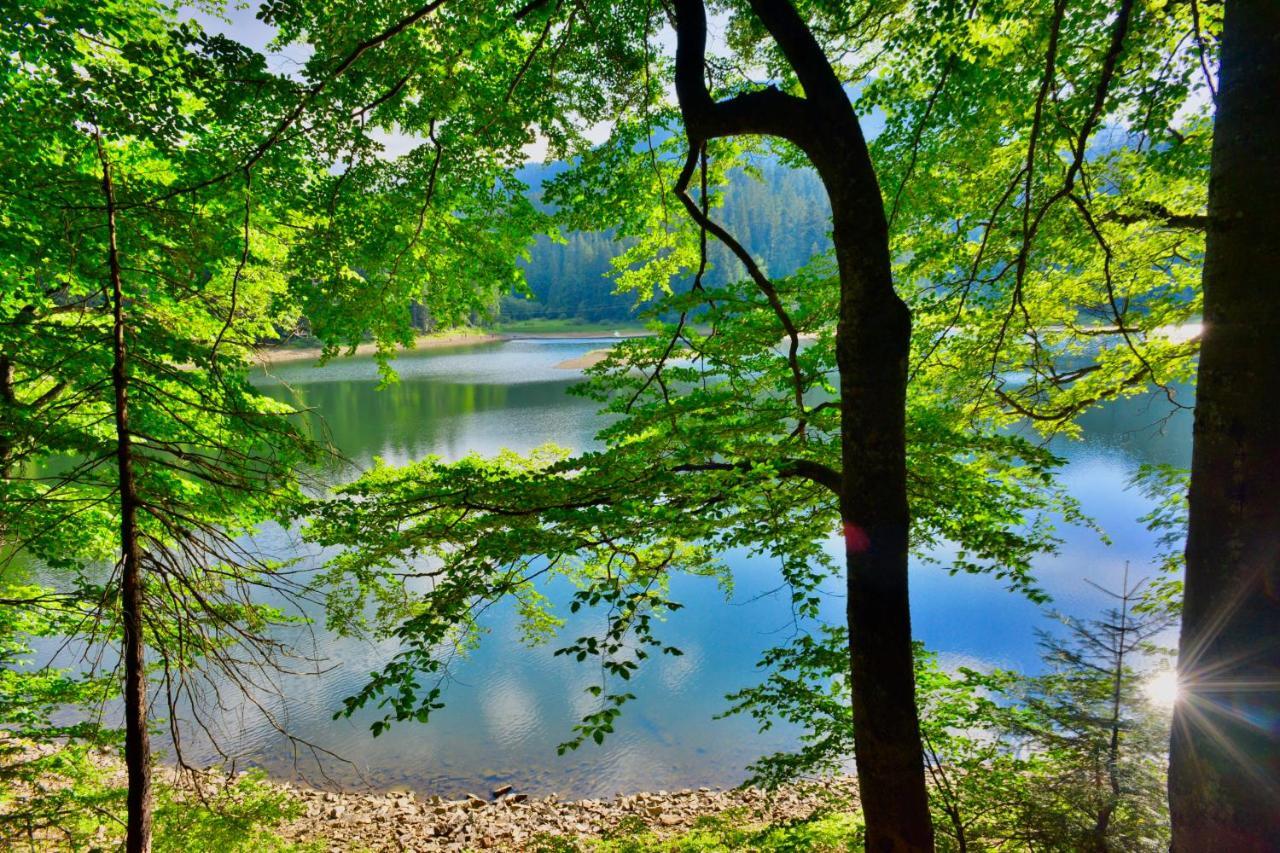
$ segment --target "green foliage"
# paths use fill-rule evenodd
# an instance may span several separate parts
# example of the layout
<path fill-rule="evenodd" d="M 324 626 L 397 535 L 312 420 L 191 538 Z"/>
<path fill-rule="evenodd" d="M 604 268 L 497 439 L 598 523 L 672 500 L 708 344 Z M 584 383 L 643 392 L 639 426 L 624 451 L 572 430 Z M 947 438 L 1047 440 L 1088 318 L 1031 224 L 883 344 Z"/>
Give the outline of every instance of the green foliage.
<path fill-rule="evenodd" d="M 308 590 L 290 567 L 245 545 L 261 524 L 286 518 L 301 505 L 303 476 L 331 451 L 305 431 L 299 413 L 260 394 L 248 379 L 257 345 L 302 330 L 319 337 L 328 356 L 373 336 L 384 368 L 396 345 L 411 342 L 410 301 L 425 307 L 439 325 L 466 319 L 521 283 L 518 263 L 542 220 L 513 175 L 539 108 L 492 113 L 500 85 L 452 53 L 463 42 L 497 68 L 519 69 L 528 37 L 479 16 L 441 15 L 440 32 L 419 28 L 380 52 L 354 46 L 345 19 L 332 28 L 310 19 L 306 4 L 272 4 L 261 11 L 284 39 L 314 38 L 312 61 L 292 77 L 269 71 L 264 57 L 226 38 L 209 34 L 165 0 L 121 0 L 107 4 L 22 1 L 0 9 L 0 101 L 6 119 L 0 141 L 0 530 L 4 565 L 29 564 L 58 591 L 50 594 L 68 616 L 47 628 L 84 653 L 88 677 L 81 682 L 57 671 L 5 673 L 4 707 L 21 729 L 36 729 L 83 704 L 85 690 L 98 690 L 99 712 L 121 633 L 121 554 L 141 552 L 142 635 L 176 746 L 182 720 L 202 723 L 200 680 L 242 687 L 251 703 L 261 682 L 244 676 L 278 669 L 291 651 L 268 634 Z M 425 76 L 385 96 L 377 69 L 406 50 Z M 420 129 L 425 140 L 404 156 L 389 156 L 377 135 L 399 126 Z M 28 634 L 26 592 L 0 604 L 0 630 Z M 381 28 L 390 10 L 364 9 L 361 25 Z M 253 807 L 224 828 L 229 833 L 267 814 Z M 213 823 L 181 832 L 224 832 Z M 56 796 L 35 807 L 62 808 Z M 121 485 L 128 467 L 135 485 Z"/>
<path fill-rule="evenodd" d="M 7 583 L 0 586 L 0 658 L 0 724 L 12 737 L 46 743 L 83 740 L 92 743 L 110 742 L 113 732 L 100 726 L 91 718 L 55 723 L 55 712 L 69 706 L 87 710 L 101 703 L 109 692 L 109 679 L 75 672 L 70 669 L 32 668 L 34 653 L 31 643 L 37 640 L 49 641 L 76 632 L 78 625 L 94 613 L 76 597 L 38 586 Z"/>
<path fill-rule="evenodd" d="M 5 741 L 4 772 L 0 776 L 0 838 L 8 849 L 46 850 L 53 849 L 81 850 L 111 834 L 122 834 L 126 792 L 123 787 L 113 784 L 103 753 L 83 742 L 73 742 L 63 745 L 9 739 Z"/>
<path fill-rule="evenodd" d="M 1169 710 L 1153 708 L 1144 691 L 1149 678 L 1166 668 L 1173 653 L 1155 643 L 1171 624 L 1166 614 L 1135 614 L 1134 603 L 1141 600 L 1142 583 L 1114 594 L 1118 604 L 1091 621 L 1063 617 L 1066 631 L 1062 636 L 1045 635 L 1041 641 L 1048 670 L 1039 676 L 1002 679 L 1001 691 L 1016 702 L 1003 721 L 1010 736 L 1021 739 L 1040 767 L 1039 779 L 1023 802 L 1021 818 L 1028 843 L 1052 849 L 1165 850 L 1169 842 L 1165 776 L 1169 735 Z"/>
<path fill-rule="evenodd" d="M 103 706 L 118 688 L 112 675 L 33 666 L 33 641 L 53 642 L 81 632 L 79 624 L 95 615 L 78 597 L 35 586 L 9 585 L 0 589 L 4 607 L 0 608 L 0 728 L 0 840 L 10 849 L 80 849 L 108 844 L 124 830 L 125 795 L 115 763 L 122 733 L 102 723 Z M 217 850 L 238 851 L 290 851 L 298 849 L 279 840 L 271 830 L 300 813 L 300 803 L 283 792 L 264 784 L 261 773 L 243 775 L 227 786 L 214 786 L 205 797 L 164 784 L 158 786 L 155 849 L 159 851 Z"/>
<path fill-rule="evenodd" d="M 940 849 L 1021 849 L 1075 851 L 1085 849 L 1159 850 L 1168 847 L 1168 823 L 1164 780 L 1169 714 L 1150 705 L 1143 688 L 1169 654 L 1152 642 L 1169 625 L 1165 617 L 1133 613 L 1141 585 L 1119 595 L 1119 606 L 1095 620 L 1064 619 L 1065 635 L 1043 635 L 1045 671 L 1039 675 L 942 667 L 936 656 L 917 646 L 916 683 L 931 800 Z M 848 772 L 853 757 L 853 728 L 847 686 L 847 633 L 827 626 L 817 635 L 803 634 L 788 645 L 768 651 L 759 665 L 769 673 L 761 684 L 730 695 L 731 713 L 749 713 L 764 730 L 782 720 L 802 730 L 800 749 L 766 756 L 752 766 L 752 782 L 773 788 L 798 779 Z"/>
<path fill-rule="evenodd" d="M 838 412 L 832 405 L 834 363 L 831 314 L 836 285 L 819 270 L 807 270 L 777 286 L 796 307 L 797 329 L 818 339 L 797 354 L 812 389 L 801 434 L 790 388 L 793 376 L 788 358 L 774 348 L 773 314 L 754 289 L 741 285 L 707 291 L 716 306 L 704 314 L 705 330 L 674 323 L 654 327 L 661 334 L 619 342 L 578 392 L 596 398 L 615 419 L 600 434 L 606 450 L 575 455 L 544 448 L 524 457 L 511 453 L 447 463 L 431 458 L 400 469 L 379 467 L 312 508 L 308 537 L 343 550 L 330 563 L 332 626 L 357 625 L 367 615 L 402 643 L 399 653 L 343 710 L 348 714 L 369 703 L 391 709 L 375 728 L 400 720 L 425 719 L 438 708 L 449 657 L 462 634 L 476 639 L 474 616 L 502 596 L 521 596 L 548 574 L 567 575 L 583 587 L 570 606 L 599 608 L 609 615 L 603 637 L 578 638 L 560 650 L 579 660 L 600 661 L 606 681 L 623 684 L 652 647 L 673 654 L 653 633 L 655 616 L 677 608 L 664 592 L 673 572 L 722 573 L 714 554 L 739 547 L 776 558 L 800 619 L 816 617 L 821 584 L 836 571 L 823 540 L 839 527 L 835 494 L 807 473 L 839 467 Z M 959 546 L 943 566 L 953 572 L 992 572 L 1019 593 L 1043 600 L 1030 569 L 1033 556 L 1056 548 L 1055 520 L 1080 520 L 1078 509 L 1050 477 L 1060 460 L 1022 437 L 973 429 L 962 413 L 921 394 L 913 398 L 909 427 L 914 540 L 921 554 L 942 562 L 940 545 Z M 605 737 L 628 692 L 605 685 L 596 697 L 600 703 L 565 746 Z M 430 591 L 406 597 L 403 578 L 431 576 Z M 521 613 L 543 633 L 558 624 L 522 604 Z M 663 304 L 686 305 L 686 296 L 670 296 Z"/>
<path fill-rule="evenodd" d="M 828 203 L 817 176 L 812 171 L 787 168 L 773 158 L 766 158 L 750 172 L 735 169 L 727 178 L 721 211 L 725 226 L 747 246 L 756 247 L 766 269 L 781 276 L 790 274 L 830 248 Z M 530 318 L 580 318 L 589 322 L 635 322 L 638 306 L 634 293 L 616 291 L 614 279 L 621 283 L 614 260 L 635 244 L 634 238 L 617 239 L 613 233 L 590 231 L 569 231 L 562 242 L 541 236 L 531 250 L 526 273 L 532 300 L 508 298 L 500 304 L 503 321 Z M 740 275 L 741 265 L 722 245 L 709 245 L 707 283 L 723 285 Z M 551 168 L 526 166 L 526 180 L 535 186 L 551 174 Z M 675 283 L 678 289 L 688 288 L 692 274 Z M 653 307 L 650 301 L 639 307 Z"/>
<path fill-rule="evenodd" d="M 841 812 L 820 812 L 806 818 L 761 825 L 740 809 L 699 817 L 693 829 L 673 835 L 659 835 L 642 826 L 623 825 L 604 839 L 577 840 L 560 837 L 541 836 L 534 838 L 531 849 L 540 853 L 674 853 L 817 853 L 832 853 L 862 849 L 861 824 L 856 814 Z"/>
<path fill-rule="evenodd" d="M 1056 522 L 1087 522 L 1052 477 L 1061 460 L 1008 427 L 1028 420 L 1045 431 L 1074 430 L 1074 417 L 1106 397 L 1188 377 L 1195 345 L 1166 333 L 1199 311 L 1194 288 L 1207 155 L 1201 74 L 1194 51 L 1165 48 L 1189 24 L 1182 11 L 1143 6 L 1108 15 L 1044 3 L 1033 6 L 943 3 L 885 7 L 875 36 L 857 29 L 854 9 L 806 8 L 867 112 L 881 109 L 887 123 L 873 146 L 889 213 L 898 287 L 913 311 L 916 330 L 907 416 L 912 549 L 951 572 L 990 572 L 1033 601 L 1046 600 L 1030 571 L 1034 557 L 1057 548 Z M 683 211 L 674 190 L 685 154 L 676 110 L 653 81 L 670 73 L 668 59 L 632 31 L 615 44 L 627 57 L 609 92 L 634 98 L 615 114 L 608 142 L 572 148 L 577 158 L 542 185 L 542 200 L 566 230 L 610 234 L 623 249 L 611 262 L 617 289 L 648 303 L 654 336 L 620 342 L 577 391 L 599 402 L 610 419 L 599 452 L 424 463 L 372 472 L 313 509 L 312 539 L 344 550 L 330 565 L 337 625 L 378 601 L 375 619 L 402 649 L 343 709 L 348 714 L 370 703 L 389 709 L 376 730 L 396 720 L 425 719 L 440 705 L 447 662 L 462 637 L 478 639 L 477 613 L 502 596 L 517 596 L 532 634 L 552 632 L 560 618 L 530 605 L 532 585 L 549 573 L 567 574 L 596 594 L 573 602 L 609 612 L 604 638 L 576 638 L 562 652 L 601 661 L 607 681 L 628 682 L 650 635 L 639 614 L 673 609 L 647 591 L 673 571 L 715 571 L 714 553 L 737 547 L 776 558 L 799 619 L 816 617 L 820 585 L 838 570 L 823 542 L 838 530 L 841 419 L 834 341 L 840 292 L 832 259 L 818 246 L 800 267 L 771 277 L 772 297 L 741 273 Z M 804 159 L 788 145 L 715 139 L 692 165 L 691 204 L 724 221 L 735 174 L 758 169 L 762 151 L 793 167 Z M 748 9 L 730 5 L 729 69 L 737 58 L 767 68 L 783 88 L 797 88 L 785 61 Z M 567 747 L 606 737 L 628 692 L 605 684 Z M 431 576 L 431 591 L 402 602 L 397 591 L 404 576 Z M 752 87 L 729 71 L 713 80 L 720 95 Z M 790 218 L 811 216 L 814 199 L 805 197 Z M 1146 89 L 1133 82 L 1148 70 L 1156 83 Z"/>
<path fill-rule="evenodd" d="M 232 853 L 302 853 L 323 849 L 321 840 L 299 845 L 284 841 L 275 831 L 280 825 L 301 815 L 304 810 L 300 801 L 286 792 L 265 783 L 263 774 L 259 771 L 238 776 L 235 781 L 203 795 L 187 790 L 163 786 L 156 808 L 156 834 L 154 850 L 183 853 L 194 850 L 214 850 Z"/>
<path fill-rule="evenodd" d="M 107 758 L 81 747 L 68 747 L 25 765 L 32 775 L 19 782 L 8 776 L 0 789 L 0 835 L 9 850 L 62 850 L 109 849 L 123 840 L 126 791 Z M 236 853 L 307 853 L 321 849 L 320 842 L 298 844 L 284 840 L 278 833 L 279 827 L 303 813 L 299 800 L 265 783 L 259 773 L 243 775 L 233 782 L 200 792 L 162 782 L 156 786 L 154 850 L 175 853 L 202 850 Z"/>
<path fill-rule="evenodd" d="M 1143 465 L 1133 477 L 1131 487 L 1139 489 L 1144 496 L 1155 502 L 1153 509 L 1142 518 L 1149 531 L 1156 533 L 1160 551 L 1156 557 L 1160 575 L 1145 588 L 1144 600 L 1139 603 L 1139 609 L 1175 615 L 1180 612 L 1183 590 L 1182 578 L 1185 567 L 1185 546 L 1188 517 L 1188 502 L 1189 471 L 1168 465 Z"/>
<path fill-rule="evenodd" d="M 581 585 L 569 606 L 572 613 L 585 606 L 603 609 L 609 616 L 604 636 L 582 636 L 556 653 L 600 660 L 604 678 L 625 682 L 650 651 L 679 654 L 654 636 L 655 620 L 680 606 L 667 596 L 670 572 L 708 573 L 720 570 L 707 548 L 687 546 L 655 529 L 616 548 L 603 539 L 594 544 L 578 513 L 606 518 L 616 510 L 639 509 L 642 496 L 630 494 L 625 507 L 606 506 L 618 489 L 598 479 L 599 499 L 566 501 L 578 483 L 541 475 L 579 462 L 548 446 L 525 458 L 508 452 L 490 461 L 472 456 L 450 465 L 432 457 L 403 470 L 378 467 L 341 492 L 351 500 L 319 502 L 308 535 L 352 546 L 333 560 L 327 580 L 335 591 L 330 600 L 334 628 L 353 625 L 353 617 L 370 598 L 399 601 L 399 607 L 377 609 L 374 627 L 402 640 L 398 655 L 357 695 L 346 700 L 346 715 L 369 702 L 392 710 L 375 724 L 375 734 L 395 720 L 426 720 L 438 707 L 450 656 L 476 636 L 476 618 L 490 602 L 509 595 L 518 597 L 527 628 L 540 637 L 562 624 L 545 613 L 546 600 L 535 595 L 534 584 L 547 575 L 567 575 Z M 574 748 L 588 737 L 600 743 L 629 693 L 592 688 L 602 706 L 578 727 L 577 736 L 561 748 Z M 462 501 L 434 513 L 423 513 L 409 528 L 392 508 L 435 491 Z M 498 510 L 521 498 L 559 508 L 559 524 L 526 513 L 524 523 Z M 429 591 L 398 600 L 404 576 L 430 576 Z M 431 675 L 436 683 L 422 690 L 419 673 Z M 350 511 L 358 505 L 371 511 L 359 518 Z M 415 568 L 415 560 L 433 562 L 431 569 Z M 663 506 L 661 512 L 676 513 L 676 507 Z M 646 525 L 644 517 L 631 524 Z"/>
<path fill-rule="evenodd" d="M 244 559 L 231 543 L 299 497 L 294 470 L 319 458 L 319 449 L 302 435 L 289 410 L 257 394 L 246 375 L 255 342 L 297 322 L 286 273 L 291 231 L 283 223 L 297 213 L 289 188 L 319 173 L 296 146 L 285 146 L 260 160 L 261 180 L 218 178 L 224 152 L 256 136 L 259 111 L 287 101 L 293 86 L 264 72 L 260 60 L 181 22 L 164 5 L 143 1 L 105 6 L 98 14 L 77 3 L 8 6 L 5 52 L 14 62 L 1 95 L 29 134 L 20 142 L 3 139 L 0 216 L 16 225 L 4 231 L 0 336 L 0 417 L 6 437 L 0 484 L 0 532 L 13 556 L 35 557 L 101 607 L 114 580 L 102 567 L 117 554 L 119 493 L 108 260 L 113 242 L 118 250 L 126 327 L 128 416 L 141 506 L 140 535 L 153 569 L 148 593 L 159 617 L 150 624 L 159 636 L 206 594 L 223 620 L 243 620 L 252 631 L 274 614 L 244 599 L 220 597 L 225 565 L 247 563 L 243 584 L 275 571 L 267 562 Z M 242 74 L 257 82 L 256 93 L 228 83 Z M 58 192 L 29 192 L 28 187 L 54 187 Z"/>
<path fill-rule="evenodd" d="M 87 835 L 96 824 L 92 812 L 116 808 L 123 802 L 119 792 L 107 790 L 101 782 L 104 775 L 94 761 L 118 746 L 120 733 L 101 722 L 101 706 L 116 687 L 110 677 L 64 668 L 35 667 L 33 642 L 56 642 L 60 636 L 74 633 L 93 613 L 77 599 L 42 587 L 9 583 L 0 585 L 0 727 L 4 734 L 0 742 L 0 839 L 13 846 L 28 835 L 56 830 L 71 838 Z"/>
<path fill-rule="evenodd" d="M 1167 390 L 1192 376 L 1195 344 L 1175 329 L 1200 317 L 1199 279 L 1210 145 L 1211 85 L 1203 46 L 1219 26 L 1220 8 L 1197 18 L 1195 3 L 993 3 L 933 2 L 927 15 L 903 19 L 887 38 L 880 69 L 858 98 L 861 109 L 884 109 L 887 127 L 872 143 L 891 220 L 898 268 L 894 276 L 915 309 L 916 374 L 955 403 L 1058 430 L 1099 399 L 1144 392 L 1152 383 Z"/>
<path fill-rule="evenodd" d="M 238 544 L 265 521 L 315 515 L 308 535 L 341 550 L 326 575 L 332 625 L 395 637 L 402 649 L 342 710 L 383 706 L 375 733 L 396 720 L 427 720 L 440 706 L 449 659 L 480 639 L 483 609 L 502 597 L 516 597 L 529 641 L 546 642 L 566 624 L 537 592 L 542 578 L 564 576 L 580 588 L 571 605 L 606 613 L 602 634 L 566 639 L 560 653 L 602 664 L 596 707 L 563 748 L 606 737 L 647 654 L 678 654 L 658 636 L 675 572 L 728 576 L 715 554 L 737 547 L 775 559 L 801 622 L 817 617 L 820 585 L 838 570 L 824 543 L 839 530 L 841 401 L 834 355 L 839 292 L 819 200 L 807 184 L 762 212 L 738 177 L 804 163 L 787 144 L 724 138 L 687 153 L 669 88 L 672 60 L 656 35 L 667 22 L 662 4 L 619 2 L 604 7 L 469 0 L 417 7 L 346 0 L 267 2 L 258 12 L 283 45 L 308 44 L 314 51 L 294 76 L 270 73 L 262 56 L 185 20 L 163 0 L 17 0 L 0 10 L 0 453 L 0 532 L 7 562 L 34 558 L 67 599 L 37 618 L 22 610 L 47 592 L 22 588 L 0 605 L 5 657 L 24 658 L 23 634 L 76 633 L 96 641 L 117 638 L 114 560 L 120 551 L 107 256 L 118 243 L 129 411 L 146 567 L 147 637 L 166 687 L 241 664 L 237 644 L 273 659 L 264 631 L 286 614 L 262 604 L 261 589 L 300 593 L 282 566 L 248 553 Z M 1173 388 L 1191 374 L 1196 343 L 1172 332 L 1198 315 L 1212 84 L 1204 53 L 1220 26 L 1220 6 L 1164 2 L 907 0 L 901 3 L 799 3 L 861 113 L 885 116 L 871 147 L 889 222 L 896 286 L 914 314 L 908 425 L 912 548 L 953 572 L 991 572 L 1015 592 L 1043 602 L 1030 566 L 1058 545 L 1053 523 L 1084 521 L 1052 476 L 1061 461 L 1011 427 L 1072 432 L 1078 414 L 1110 396 Z M 328 501 L 305 502 L 299 473 L 325 455 L 290 410 L 259 395 L 247 379 L 256 344 L 300 331 L 316 335 L 329 357 L 373 337 L 389 382 L 391 353 L 412 338 L 415 310 L 444 325 L 490 311 L 501 294 L 523 290 L 522 268 L 536 233 L 610 234 L 622 251 L 607 261 L 618 290 L 649 306 L 655 336 L 620 343 L 581 389 L 610 415 L 597 453 L 539 452 L 375 469 Z M 845 731 L 838 687 L 816 678 L 834 665 L 838 637 L 825 635 L 767 658 L 789 680 L 753 696 L 812 728 Z M 758 88 L 743 68 L 797 94 L 801 83 L 747 4 L 723 3 L 726 40 L 708 75 L 716 98 Z M 946 724 L 928 734 L 950 763 L 1005 768 L 985 744 L 949 739 L 952 729 L 1005 712 L 969 688 L 1010 692 L 1013 687 L 926 671 L 919 676 Z M 3 714 L 37 737 L 55 707 L 81 704 L 104 688 L 95 678 L 14 670 L 5 676 Z M 1022 735 L 1048 743 L 1073 725 L 1061 712 L 1099 700 L 1098 685 L 1069 676 L 1021 684 Z M 738 281 L 740 266 L 681 210 L 684 201 L 730 224 L 770 273 L 772 291 Z M 520 176 L 525 147 L 539 137 L 569 167 L 544 184 L 536 206 Z M 960 780 L 1003 804 L 1038 767 L 1031 760 L 998 777 L 975 770 Z M 1050 750 L 1052 761 L 1084 766 L 1095 745 L 1087 738 Z M 1117 828 L 1145 840 L 1152 813 L 1117 813 Z M 835 763 L 842 735 L 808 742 L 814 761 Z M 1148 521 L 1174 532 L 1178 503 L 1170 499 Z M 683 163 L 695 189 L 683 200 L 673 192 Z M 383 142 L 392 131 L 411 145 L 398 157 Z M 1050 823 L 1071 810 L 1048 804 L 1035 819 Z M 604 125 L 611 138 L 593 145 L 586 130 Z M 1172 496 L 1168 471 L 1146 476 Z"/>

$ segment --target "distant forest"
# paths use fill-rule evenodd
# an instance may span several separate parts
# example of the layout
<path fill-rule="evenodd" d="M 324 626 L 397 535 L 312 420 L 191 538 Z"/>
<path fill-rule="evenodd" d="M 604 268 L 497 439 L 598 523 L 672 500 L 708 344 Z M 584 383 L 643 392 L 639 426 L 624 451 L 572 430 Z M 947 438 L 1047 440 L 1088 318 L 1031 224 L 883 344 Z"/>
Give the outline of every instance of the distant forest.
<path fill-rule="evenodd" d="M 734 173 L 722 207 L 713 215 L 775 275 L 789 274 L 829 247 L 829 204 L 819 179 L 813 171 L 791 169 L 772 160 L 759 164 L 763 181 L 739 171 Z M 591 322 L 626 321 L 635 317 L 636 304 L 633 296 L 614 294 L 609 262 L 624 248 L 608 232 L 569 232 L 566 243 L 556 243 L 539 236 L 525 271 L 534 296 L 530 299 L 508 296 L 500 302 L 500 318 L 506 320 L 540 318 L 581 320 Z M 708 284 L 724 283 L 727 276 L 737 277 L 743 272 L 724 247 L 712 241 L 709 252 L 713 270 L 707 277 Z M 542 182 L 564 168 L 562 164 L 528 166 L 521 178 L 536 189 Z"/>

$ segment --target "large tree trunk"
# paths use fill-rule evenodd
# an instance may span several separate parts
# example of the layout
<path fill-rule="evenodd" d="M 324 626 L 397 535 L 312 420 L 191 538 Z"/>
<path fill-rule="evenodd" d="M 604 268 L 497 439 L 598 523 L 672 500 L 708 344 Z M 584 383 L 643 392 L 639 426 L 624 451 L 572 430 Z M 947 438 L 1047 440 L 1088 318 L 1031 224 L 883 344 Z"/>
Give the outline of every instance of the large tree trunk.
<path fill-rule="evenodd" d="M 831 153 L 816 162 L 832 201 L 834 241 L 841 280 L 840 314 L 835 350 L 840 374 L 842 431 L 842 509 L 847 565 L 847 605 L 856 762 L 861 803 L 867 826 L 868 851 L 932 850 L 933 840 L 916 703 L 908 588 L 909 510 L 907 501 L 905 415 L 911 321 L 909 310 L 893 290 L 887 229 L 881 196 L 862 134 L 855 121 L 839 135 Z"/>
<path fill-rule="evenodd" d="M 909 514 L 906 491 L 905 402 L 911 324 L 909 311 L 894 290 L 883 200 L 859 121 L 839 80 L 809 28 L 787 0 L 751 0 L 752 8 L 797 74 L 806 95 L 801 99 L 770 88 L 714 102 L 704 81 L 705 12 L 701 0 L 677 0 L 676 89 L 689 137 L 690 156 L 682 182 L 691 172 L 694 154 L 709 138 L 749 134 L 777 135 L 798 145 L 814 164 L 830 197 L 841 294 L 836 356 L 841 376 L 842 472 L 838 489 L 846 543 L 850 660 L 856 765 L 869 851 L 930 851 L 933 839 L 915 697 L 908 591 Z M 783 321 L 795 347 L 796 340 L 776 293 L 745 252 L 736 251 Z M 697 218 L 697 208 L 686 198 L 686 208 Z M 717 227 L 719 239 L 733 240 Z"/>
<path fill-rule="evenodd" d="M 143 596 L 137 517 L 138 498 L 134 476 L 131 436 L 129 429 L 127 355 L 122 284 L 116 237 L 115 203 L 109 163 L 103 158 L 103 189 L 107 204 L 109 269 L 113 319 L 113 359 L 112 370 L 120 515 L 121 574 L 121 620 L 124 633 L 123 644 L 125 727 L 125 761 L 128 781 L 126 850 L 130 853 L 147 853 L 151 850 L 152 818 L 150 748 L 147 727 L 147 691 L 142 618 Z"/>
<path fill-rule="evenodd" d="M 932 850 L 932 835 L 915 696 L 908 591 L 908 512 L 905 483 L 905 400 L 907 345 L 911 321 L 906 308 L 892 293 L 868 298 L 844 284 L 837 346 L 841 380 L 843 486 L 841 500 L 847 563 L 847 607 L 853 703 L 855 754 L 861 803 L 867 826 L 867 850 L 875 851 Z M 842 284 L 848 278 L 842 263 Z"/>
<path fill-rule="evenodd" d="M 1273 0 L 1227 0 L 1209 198 L 1209 224 L 1204 272 L 1205 323 L 1198 375 L 1184 605 L 1179 660 L 1182 697 L 1175 710 L 1169 785 L 1174 851 L 1255 851 L 1280 849 L 1280 420 L 1274 411 L 1280 396 L 1280 4 Z"/>

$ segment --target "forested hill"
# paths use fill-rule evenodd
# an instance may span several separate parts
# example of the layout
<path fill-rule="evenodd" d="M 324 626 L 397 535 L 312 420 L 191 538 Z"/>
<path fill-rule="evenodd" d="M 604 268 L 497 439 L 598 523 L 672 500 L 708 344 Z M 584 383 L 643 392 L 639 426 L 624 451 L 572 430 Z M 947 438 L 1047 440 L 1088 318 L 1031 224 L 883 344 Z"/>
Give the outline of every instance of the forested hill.
<path fill-rule="evenodd" d="M 725 205 L 714 214 L 773 274 L 788 274 L 829 246 L 829 205 L 820 182 L 814 172 L 796 170 L 768 161 L 761 166 L 761 179 L 736 171 L 725 195 Z M 539 237 L 526 271 L 535 299 L 507 298 L 501 302 L 502 319 L 553 318 L 592 321 L 623 321 L 633 316 L 634 300 L 630 295 L 615 295 L 609 276 L 610 260 L 622 250 L 609 233 L 571 232 L 563 244 Z M 727 274 L 738 275 L 742 269 L 728 257 L 727 250 L 717 244 L 710 249 L 715 270 L 707 277 L 710 283 L 722 282 Z M 533 188 L 564 168 L 563 164 L 528 166 L 521 177 Z"/>

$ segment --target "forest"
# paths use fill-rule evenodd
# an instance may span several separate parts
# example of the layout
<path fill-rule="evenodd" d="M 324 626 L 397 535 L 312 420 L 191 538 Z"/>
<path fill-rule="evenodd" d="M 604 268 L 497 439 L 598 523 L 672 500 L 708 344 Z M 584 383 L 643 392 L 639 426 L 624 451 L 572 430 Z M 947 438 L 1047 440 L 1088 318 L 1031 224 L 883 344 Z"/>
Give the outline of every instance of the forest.
<path fill-rule="evenodd" d="M 754 247 L 763 265 L 775 275 L 788 276 L 830 248 L 828 203 L 817 178 L 810 170 L 789 169 L 771 158 L 758 165 L 753 175 L 735 170 L 726 182 L 720 215 L 726 227 L 745 245 Z M 563 235 L 564 243 L 541 234 L 535 240 L 523 273 L 531 298 L 508 296 L 500 302 L 497 313 L 499 319 L 516 320 L 532 318 L 577 319 L 589 322 L 635 322 L 638 313 L 655 305 L 652 299 L 639 301 L 630 294 L 616 294 L 609 280 L 613 260 L 626 248 L 608 232 L 574 231 Z M 725 284 L 737 265 L 726 247 L 714 245 L 707 247 L 710 271 L 705 278 L 710 283 Z M 530 165 L 522 169 L 521 178 L 531 189 L 531 197 L 537 200 L 539 187 L 559 170 Z M 691 272 L 673 283 L 686 289 L 692 281 Z"/>
<path fill-rule="evenodd" d="M 1280 4 L 1270 0 L 7 0 L 0 8 L 0 840 L 9 850 L 238 851 L 1231 851 L 1280 851 L 1280 443 L 1280 67 Z M 491 334 L 490 323 L 521 320 L 618 324 L 627 337 Z"/>

